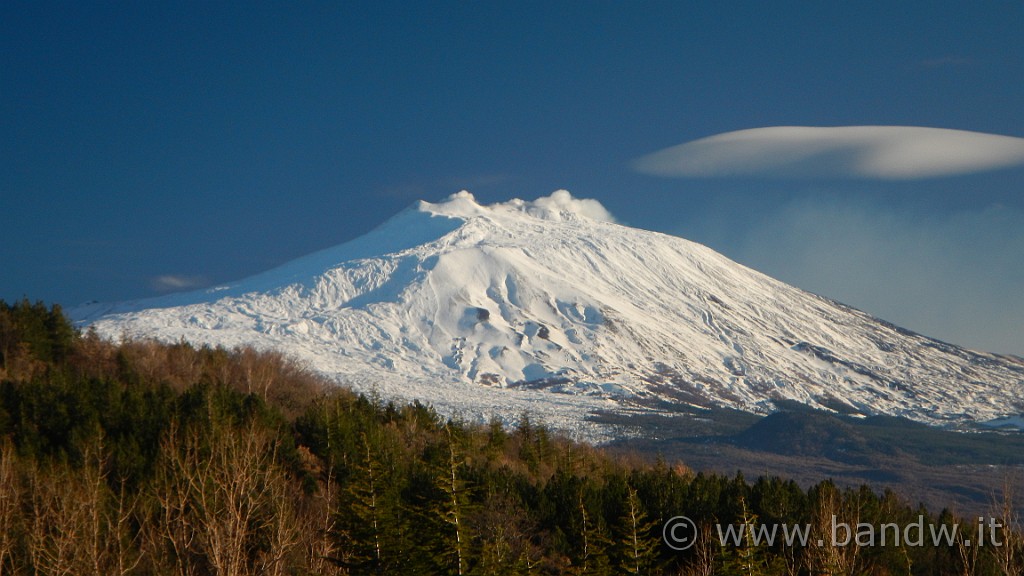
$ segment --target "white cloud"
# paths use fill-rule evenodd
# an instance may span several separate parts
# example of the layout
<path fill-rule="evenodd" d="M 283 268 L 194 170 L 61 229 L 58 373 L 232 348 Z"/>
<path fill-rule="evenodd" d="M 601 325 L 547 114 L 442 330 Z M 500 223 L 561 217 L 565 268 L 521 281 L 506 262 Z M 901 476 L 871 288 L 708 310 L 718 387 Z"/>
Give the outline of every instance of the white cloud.
<path fill-rule="evenodd" d="M 209 283 L 204 277 L 198 276 L 166 275 L 162 275 L 154 278 L 150 281 L 150 285 L 153 290 L 160 292 L 169 292 L 185 290 L 204 286 Z"/>
<path fill-rule="evenodd" d="M 849 200 L 804 199 L 765 215 L 761 224 L 747 230 L 735 257 L 752 267 L 787 282 L 856 307 L 911 330 L 971 348 L 1024 355 L 1024 307 L 1020 299 L 1024 283 L 1024 211 L 997 205 L 978 210 L 964 211 L 940 217 L 929 217 L 872 207 Z"/>
<path fill-rule="evenodd" d="M 910 180 L 972 173 L 995 169 L 1024 165 L 1024 138 L 948 129 L 895 126 L 797 127 L 792 126 L 759 128 L 724 133 L 693 141 L 659 151 L 636 160 L 633 165 L 637 171 L 648 174 L 673 177 L 759 177 L 804 179 L 827 178 L 858 178 L 892 180 Z"/>
<path fill-rule="evenodd" d="M 532 207 L 546 210 L 568 212 L 584 216 L 596 220 L 611 222 L 616 222 L 615 218 L 598 200 L 573 197 L 570 192 L 563 190 L 558 190 L 547 196 L 538 198 L 528 204 Z"/>
<path fill-rule="evenodd" d="M 542 196 L 531 202 L 516 198 L 505 202 L 488 205 L 480 205 L 473 194 L 465 189 L 446 198 L 443 203 L 429 205 L 432 212 L 458 216 L 470 216 L 480 214 L 487 210 L 498 210 L 523 212 L 535 217 L 550 220 L 561 220 L 564 213 L 569 213 L 601 221 L 616 222 L 615 218 L 598 200 L 573 197 L 567 190 L 558 190 L 547 196 Z"/>

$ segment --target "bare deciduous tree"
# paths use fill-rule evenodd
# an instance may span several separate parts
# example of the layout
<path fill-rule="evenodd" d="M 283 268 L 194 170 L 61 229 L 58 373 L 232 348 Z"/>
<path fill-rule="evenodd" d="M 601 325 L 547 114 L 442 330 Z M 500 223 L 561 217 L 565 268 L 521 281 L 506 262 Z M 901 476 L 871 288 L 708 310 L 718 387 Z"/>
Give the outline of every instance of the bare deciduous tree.
<path fill-rule="evenodd" d="M 31 498 L 31 509 L 28 539 L 28 556 L 33 571 L 59 576 L 64 575 L 71 575 L 76 573 L 74 546 L 79 540 L 77 530 L 77 507 L 67 493 L 69 484 L 66 466 L 59 471 L 53 470 L 45 473 L 35 466 L 28 474 L 28 492 Z"/>
<path fill-rule="evenodd" d="M 47 574 L 90 574 L 101 576 L 130 574 L 140 564 L 139 535 L 130 525 L 135 517 L 135 499 L 128 496 L 123 488 L 115 495 L 108 486 L 108 461 L 101 436 L 85 453 L 83 465 L 77 469 L 66 463 L 55 464 L 45 469 L 34 467 L 29 471 L 30 521 L 28 537 L 29 560 L 35 571 Z"/>
<path fill-rule="evenodd" d="M 20 484 L 17 475 L 17 463 L 14 447 L 6 437 L 0 440 L 0 575 L 16 573 L 13 555 L 17 542 L 17 535 L 20 529 L 18 523 L 20 516 L 18 509 L 21 496 Z"/>
<path fill-rule="evenodd" d="M 195 510 L 201 544 L 216 574 L 223 576 L 241 576 L 247 573 L 248 560 L 247 545 L 254 521 L 266 512 L 269 487 L 263 482 L 262 473 L 271 463 L 276 451 L 269 447 L 265 437 L 257 430 L 251 429 L 237 433 L 213 433 L 209 454 L 204 457 L 198 436 L 193 436 L 193 443 L 189 447 L 190 473 L 188 477 Z"/>
<path fill-rule="evenodd" d="M 994 542 L 987 542 L 986 551 L 991 553 L 999 569 L 1004 576 L 1020 576 L 1024 571 L 1024 539 L 1022 539 L 1020 518 L 1016 506 L 1016 483 L 1014 478 L 1007 477 L 1004 482 L 1001 496 L 993 498 L 991 517 L 1001 526 Z"/>
<path fill-rule="evenodd" d="M 251 574 L 284 574 L 287 567 L 287 559 L 299 546 L 302 533 L 292 501 L 295 496 L 290 480 L 277 462 L 278 442 L 257 424 L 252 422 L 238 427 L 222 427 L 216 423 L 213 430 L 205 434 L 194 428 L 179 435 L 175 429 L 166 436 L 163 449 L 168 460 L 165 475 L 160 481 L 157 496 L 163 511 L 164 537 L 169 546 L 168 552 L 180 576 L 190 576 L 199 572 L 198 564 L 205 560 L 212 573 L 224 576 L 247 576 Z"/>
<path fill-rule="evenodd" d="M 855 534 L 860 518 L 859 504 L 855 499 L 847 502 L 834 486 L 822 486 L 812 516 L 810 536 L 812 543 L 806 548 L 805 561 L 810 572 L 816 574 L 827 574 L 833 576 L 852 576 L 860 571 L 859 560 L 860 547 Z M 847 542 L 836 542 L 837 533 L 833 533 L 838 525 L 852 531 Z"/>
<path fill-rule="evenodd" d="M 193 515 L 189 480 L 191 460 L 184 446 L 177 425 L 173 423 L 161 441 L 161 453 L 162 457 L 154 487 L 154 498 L 158 505 L 158 516 L 153 524 L 156 528 L 150 533 L 150 546 L 164 565 L 173 565 L 178 576 L 192 576 L 197 573 L 196 563 L 191 559 L 196 553 L 196 527 Z"/>
<path fill-rule="evenodd" d="M 138 494 L 128 494 L 124 482 L 122 482 L 113 506 L 107 506 L 108 546 L 110 557 L 108 573 L 123 576 L 133 573 L 143 560 L 144 550 L 142 543 L 146 528 L 143 524 L 137 528 L 132 525 L 133 520 L 141 524 L 145 519 L 138 517 L 139 499 Z"/>
<path fill-rule="evenodd" d="M 314 496 L 305 500 L 300 517 L 304 538 L 302 544 L 305 551 L 306 563 L 310 573 L 329 576 L 343 574 L 342 570 L 336 561 L 339 557 L 340 551 L 334 535 L 337 529 L 337 521 L 334 512 L 338 498 L 338 487 L 332 470 L 329 466 L 323 478 L 319 483 L 318 490 Z"/>
<path fill-rule="evenodd" d="M 267 547 L 257 557 L 257 573 L 273 576 L 282 576 L 287 573 L 288 561 L 299 548 L 302 542 L 303 528 L 300 524 L 300 515 L 295 503 L 301 498 L 286 475 L 275 463 L 271 463 L 270 467 L 264 471 L 268 502 L 267 515 L 263 523 L 266 534 Z"/>

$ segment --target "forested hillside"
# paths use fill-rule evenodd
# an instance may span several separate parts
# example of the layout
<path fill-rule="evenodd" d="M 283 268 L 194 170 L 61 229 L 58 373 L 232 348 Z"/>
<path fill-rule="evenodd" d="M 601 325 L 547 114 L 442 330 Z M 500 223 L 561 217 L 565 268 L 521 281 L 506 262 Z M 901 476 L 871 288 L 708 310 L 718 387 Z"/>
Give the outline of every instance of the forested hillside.
<path fill-rule="evenodd" d="M 913 523 L 922 514 L 928 523 L 951 525 L 958 520 L 948 511 L 930 511 L 868 487 L 841 490 L 828 480 L 806 488 L 786 479 L 694 474 L 683 463 L 617 456 L 556 436 L 523 413 L 514 427 L 447 420 L 423 404 L 397 405 L 340 389 L 278 354 L 132 341 L 113 343 L 73 330 L 58 307 L 24 301 L 11 305 L 0 303 L 0 574 L 276 575 L 291 574 L 720 574 L 767 575 L 858 574 L 972 575 L 1021 574 L 1020 532 L 999 530 L 1004 547 L 969 547 L 977 522 L 967 520 L 952 545 L 896 546 L 770 546 L 747 539 L 721 546 L 712 536 L 714 524 L 807 524 L 817 537 L 830 541 L 833 518 L 852 524 Z M 665 521 L 684 514 L 695 521 L 704 534 L 696 546 L 679 552 L 662 540 Z"/>

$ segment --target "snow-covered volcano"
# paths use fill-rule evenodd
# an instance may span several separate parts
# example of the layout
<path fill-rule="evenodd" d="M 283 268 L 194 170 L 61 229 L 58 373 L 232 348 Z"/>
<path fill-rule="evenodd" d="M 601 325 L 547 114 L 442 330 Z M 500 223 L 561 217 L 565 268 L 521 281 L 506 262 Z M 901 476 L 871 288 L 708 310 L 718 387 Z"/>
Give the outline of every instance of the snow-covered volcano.
<path fill-rule="evenodd" d="M 526 409 L 559 427 L 572 428 L 595 409 L 654 409 L 665 402 L 769 412 L 782 399 L 852 413 L 901 415 L 927 422 L 953 424 L 994 419 L 1024 413 L 1024 364 L 1017 359 L 970 351 L 909 332 L 851 308 L 785 284 L 736 263 L 703 246 L 679 238 L 615 224 L 597 201 L 575 199 L 561 190 L 546 198 L 483 206 L 465 191 L 436 204 L 421 202 L 354 241 L 307 256 L 244 281 L 211 289 L 116 305 L 95 305 L 72 311 L 75 317 L 108 338 L 128 336 L 226 346 L 248 345 L 282 350 L 337 380 L 387 396 L 431 402 L 443 410 L 514 417 Z"/>

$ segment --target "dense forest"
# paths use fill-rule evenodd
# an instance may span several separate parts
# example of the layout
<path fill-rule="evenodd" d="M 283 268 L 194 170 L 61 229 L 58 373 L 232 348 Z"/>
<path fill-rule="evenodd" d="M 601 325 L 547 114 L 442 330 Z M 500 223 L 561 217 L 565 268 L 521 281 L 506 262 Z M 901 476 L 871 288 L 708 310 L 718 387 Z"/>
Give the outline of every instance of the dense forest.
<path fill-rule="evenodd" d="M 844 488 L 825 480 L 808 488 L 777 477 L 753 478 L 694 473 L 681 463 L 611 454 L 558 436 L 523 413 L 514 426 L 451 420 L 418 403 L 400 405 L 338 388 L 278 354 L 247 349 L 226 350 L 144 341 L 109 342 L 73 329 L 58 307 L 28 302 L 0 303 L 0 575 L 64 575 L 505 574 L 880 575 L 1020 575 L 1024 566 L 1020 532 L 1001 528 L 991 533 L 1003 546 L 972 546 L 977 520 L 960 520 L 947 510 L 936 512 L 868 487 Z M 962 526 L 947 544 L 832 545 L 835 519 L 850 525 L 912 524 L 923 517 L 929 526 Z M 759 543 L 749 532 L 725 545 L 715 537 L 716 523 L 754 527 L 782 524 L 810 526 L 809 546 Z M 666 521 L 681 514 L 693 519 L 701 536 L 685 551 L 662 538 Z M 1002 525 L 1011 521 L 1008 499 L 992 510 Z"/>

